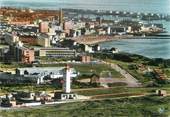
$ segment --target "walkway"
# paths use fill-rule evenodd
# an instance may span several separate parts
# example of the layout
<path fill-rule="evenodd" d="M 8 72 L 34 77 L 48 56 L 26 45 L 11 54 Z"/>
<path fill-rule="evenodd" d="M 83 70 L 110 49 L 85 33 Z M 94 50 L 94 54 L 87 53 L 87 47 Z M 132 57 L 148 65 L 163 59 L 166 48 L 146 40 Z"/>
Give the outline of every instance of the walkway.
<path fill-rule="evenodd" d="M 113 63 L 103 61 L 101 62 L 110 66 L 118 72 L 125 77 L 125 81 L 128 85 L 128 87 L 141 87 L 142 86 L 141 83 L 140 84 L 136 78 L 135 78 L 129 73 L 118 65 Z"/>

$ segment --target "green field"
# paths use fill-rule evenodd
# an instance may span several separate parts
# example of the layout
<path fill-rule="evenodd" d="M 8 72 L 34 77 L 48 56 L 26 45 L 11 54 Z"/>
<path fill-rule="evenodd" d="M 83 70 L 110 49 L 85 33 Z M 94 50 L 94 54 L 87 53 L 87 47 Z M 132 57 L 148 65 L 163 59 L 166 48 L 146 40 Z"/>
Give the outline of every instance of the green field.
<path fill-rule="evenodd" d="M 106 61 L 120 65 L 121 67 L 127 71 L 138 80 L 140 80 L 138 81 L 145 85 L 146 84 L 150 81 L 154 81 L 153 77 L 151 76 L 146 76 L 137 69 L 130 69 L 129 66 L 132 65 L 136 65 L 140 63 L 141 62 L 143 61 L 137 62 L 129 62 L 131 63 L 114 60 L 111 60 L 109 59 L 107 60 Z M 149 66 L 152 67 L 154 66 Z"/>
<path fill-rule="evenodd" d="M 75 92 L 81 95 L 90 96 L 96 95 L 107 94 L 115 94 L 119 93 L 117 94 L 122 93 L 153 93 L 154 90 L 156 90 L 156 88 L 133 88 L 119 87 L 116 87 L 108 89 L 92 90 L 82 91 Z"/>
<path fill-rule="evenodd" d="M 148 97 L 132 98 L 128 98 L 112 100 L 106 100 L 96 101 L 90 102 L 92 101 L 86 102 L 79 102 L 75 103 L 61 104 L 50 106 L 41 106 L 43 107 L 25 109 L 13 110 L 0 111 L 0 113 L 1 117 L 168 117 L 170 114 L 170 97 L 163 98 L 161 97 L 152 97 L 146 96 Z"/>
<path fill-rule="evenodd" d="M 168 78 L 170 78 L 170 69 L 164 69 L 164 71 Z"/>
<path fill-rule="evenodd" d="M 102 64 L 83 64 L 79 65 L 71 65 L 79 72 L 81 73 L 79 74 L 92 74 L 94 73 L 101 76 L 102 78 L 102 76 L 105 77 L 109 77 L 109 72 L 110 74 L 110 76 L 113 78 L 123 78 L 123 76 L 118 72 L 111 68 L 110 66 Z"/>

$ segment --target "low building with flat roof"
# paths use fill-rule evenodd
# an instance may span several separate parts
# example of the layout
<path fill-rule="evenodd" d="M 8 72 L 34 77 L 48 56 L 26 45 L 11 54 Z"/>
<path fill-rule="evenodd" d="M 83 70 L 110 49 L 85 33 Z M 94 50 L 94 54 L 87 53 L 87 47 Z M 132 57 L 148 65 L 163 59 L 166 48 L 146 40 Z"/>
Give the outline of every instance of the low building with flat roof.
<path fill-rule="evenodd" d="M 65 74 L 64 69 L 66 68 L 64 67 L 29 67 L 27 68 L 17 68 L 16 71 L 16 75 L 21 76 L 28 77 L 32 77 L 37 79 L 37 84 L 45 83 L 44 82 L 44 78 L 48 76 L 48 77 L 52 79 L 56 79 L 63 78 Z M 78 73 L 77 72 L 74 68 L 70 68 L 70 74 L 71 78 L 73 78 L 77 77 Z"/>
<path fill-rule="evenodd" d="M 71 50 L 68 48 L 43 48 L 39 50 L 39 56 L 42 57 L 53 57 L 62 58 L 65 57 L 63 58 L 68 57 L 76 57 L 76 51 L 75 50 Z"/>

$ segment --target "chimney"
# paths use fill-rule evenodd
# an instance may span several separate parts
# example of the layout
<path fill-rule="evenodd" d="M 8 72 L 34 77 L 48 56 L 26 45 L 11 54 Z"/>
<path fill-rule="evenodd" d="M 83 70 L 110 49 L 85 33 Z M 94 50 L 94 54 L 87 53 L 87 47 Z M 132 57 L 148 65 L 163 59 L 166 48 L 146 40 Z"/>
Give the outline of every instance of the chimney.
<path fill-rule="evenodd" d="M 59 23 L 61 27 L 63 24 L 63 13 L 62 9 L 60 9 L 59 16 Z"/>

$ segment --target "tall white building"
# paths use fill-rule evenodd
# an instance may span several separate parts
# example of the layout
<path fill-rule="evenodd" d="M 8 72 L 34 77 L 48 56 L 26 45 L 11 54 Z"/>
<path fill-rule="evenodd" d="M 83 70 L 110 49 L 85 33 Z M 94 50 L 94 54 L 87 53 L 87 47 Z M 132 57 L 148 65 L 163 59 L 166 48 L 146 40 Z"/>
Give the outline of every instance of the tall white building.
<path fill-rule="evenodd" d="M 65 68 L 64 70 L 63 68 L 63 74 L 64 72 L 63 79 L 64 79 L 63 86 L 63 92 L 56 92 L 55 94 L 55 98 L 62 100 L 68 100 L 77 99 L 77 94 L 76 94 L 72 92 L 71 91 L 71 70 L 69 65 L 68 64 Z"/>

